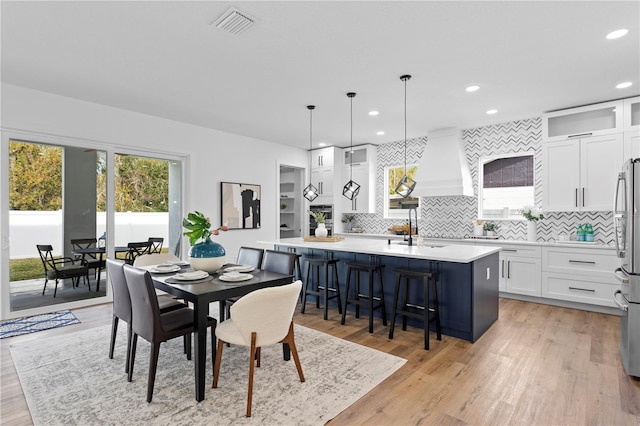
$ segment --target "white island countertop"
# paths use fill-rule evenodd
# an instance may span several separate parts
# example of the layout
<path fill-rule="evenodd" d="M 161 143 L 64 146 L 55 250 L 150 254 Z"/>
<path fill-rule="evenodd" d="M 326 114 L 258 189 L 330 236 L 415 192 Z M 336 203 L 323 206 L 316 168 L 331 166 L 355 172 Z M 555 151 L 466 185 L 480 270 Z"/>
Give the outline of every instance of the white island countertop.
<path fill-rule="evenodd" d="M 263 244 L 322 250 L 348 252 L 385 256 L 412 258 L 446 262 L 469 263 L 500 251 L 501 246 L 477 246 L 466 244 L 459 244 L 444 242 L 436 244 L 424 244 L 423 247 L 403 245 L 394 240 L 390 245 L 386 240 L 380 240 L 361 238 L 353 238 L 345 237 L 343 241 L 331 242 L 318 242 L 306 241 L 302 238 L 283 238 L 272 241 L 258 241 Z"/>

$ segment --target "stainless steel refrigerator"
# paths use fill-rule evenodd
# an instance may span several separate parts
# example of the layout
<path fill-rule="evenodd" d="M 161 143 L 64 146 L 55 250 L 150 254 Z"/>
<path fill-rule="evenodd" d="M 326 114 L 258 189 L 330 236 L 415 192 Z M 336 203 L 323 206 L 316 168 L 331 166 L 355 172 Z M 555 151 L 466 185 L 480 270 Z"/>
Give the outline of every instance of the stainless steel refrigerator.
<path fill-rule="evenodd" d="M 616 188 L 613 213 L 614 221 L 615 241 L 617 254 L 620 259 L 620 267 L 615 270 L 614 274 L 621 283 L 621 288 L 614 293 L 613 299 L 622 311 L 620 348 L 622 361 L 627 374 L 640 378 L 640 158 L 625 161 L 623 169 L 619 174 Z"/>

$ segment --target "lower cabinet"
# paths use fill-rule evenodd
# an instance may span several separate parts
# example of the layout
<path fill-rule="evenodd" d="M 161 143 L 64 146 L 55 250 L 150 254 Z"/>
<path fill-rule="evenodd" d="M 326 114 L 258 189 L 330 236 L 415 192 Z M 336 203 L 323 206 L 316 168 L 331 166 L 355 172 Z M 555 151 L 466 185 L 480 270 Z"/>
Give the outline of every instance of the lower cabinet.
<path fill-rule="evenodd" d="M 540 246 L 526 245 L 512 245 L 504 244 L 500 254 L 500 274 L 499 287 L 500 291 L 510 293 L 539 297 L 541 296 L 541 261 Z"/>
<path fill-rule="evenodd" d="M 618 281 L 614 278 L 613 272 L 619 263 L 614 250 L 604 249 L 544 247 L 542 251 L 542 297 L 614 307 L 613 294 L 619 287 Z"/>

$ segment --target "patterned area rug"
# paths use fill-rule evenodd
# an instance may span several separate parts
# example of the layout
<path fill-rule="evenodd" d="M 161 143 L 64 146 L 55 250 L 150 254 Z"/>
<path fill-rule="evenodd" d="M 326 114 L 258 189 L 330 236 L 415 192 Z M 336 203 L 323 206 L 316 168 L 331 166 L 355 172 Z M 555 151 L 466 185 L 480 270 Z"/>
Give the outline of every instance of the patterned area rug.
<path fill-rule="evenodd" d="M 295 325 L 295 338 L 306 382 L 300 383 L 293 360 L 283 362 L 281 345 L 263 348 L 261 367 L 255 369 L 252 418 L 245 418 L 248 376 L 248 348 L 234 346 L 224 348 L 219 387 L 211 390 L 212 368 L 209 343 L 207 365 L 207 387 L 204 401 L 197 403 L 194 397 L 194 366 L 183 353 L 182 339 L 174 339 L 161 346 L 153 399 L 149 405 L 146 401 L 149 343 L 139 338 L 133 382 L 128 383 L 124 371 L 126 344 L 126 325 L 119 328 L 114 359 L 108 359 L 110 326 L 80 331 L 61 337 L 14 344 L 9 348 L 35 425 L 108 425 L 151 424 L 158 425 L 193 424 L 323 425 L 383 381 L 405 363 L 404 359 L 356 344 L 301 326 Z"/>
<path fill-rule="evenodd" d="M 71 311 L 66 310 L 58 312 L 33 316 L 10 320 L 0 322 L 0 339 L 31 333 L 44 330 L 56 328 L 78 323 L 81 323 Z"/>

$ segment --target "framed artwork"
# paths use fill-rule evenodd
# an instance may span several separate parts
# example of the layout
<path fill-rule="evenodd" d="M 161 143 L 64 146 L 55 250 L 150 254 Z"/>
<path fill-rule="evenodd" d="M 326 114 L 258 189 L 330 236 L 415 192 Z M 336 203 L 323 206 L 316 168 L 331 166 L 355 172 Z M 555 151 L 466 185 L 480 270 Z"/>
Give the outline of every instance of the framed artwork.
<path fill-rule="evenodd" d="M 239 183 L 221 182 L 221 224 L 228 226 L 229 229 L 256 229 L 260 228 L 261 215 L 260 210 L 261 189 L 260 185 Z"/>

